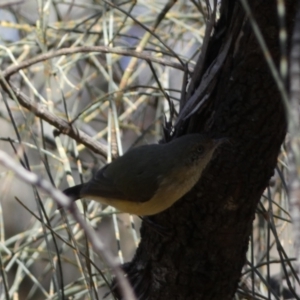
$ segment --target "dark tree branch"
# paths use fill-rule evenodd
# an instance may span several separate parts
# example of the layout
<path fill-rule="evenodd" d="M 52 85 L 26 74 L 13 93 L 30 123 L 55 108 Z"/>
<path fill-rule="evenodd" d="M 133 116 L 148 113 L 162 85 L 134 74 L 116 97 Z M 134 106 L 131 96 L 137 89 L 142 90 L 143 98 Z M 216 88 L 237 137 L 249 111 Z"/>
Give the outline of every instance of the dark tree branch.
<path fill-rule="evenodd" d="M 257 204 L 274 171 L 280 146 L 284 139 L 286 131 L 286 121 L 285 112 L 280 93 L 243 9 L 238 0 L 223 0 L 221 10 L 221 16 L 213 36 L 210 40 L 200 76 L 194 73 L 193 87 L 188 91 L 188 98 L 183 107 L 189 106 L 192 98 L 191 109 L 195 110 L 190 117 L 179 120 L 176 129 L 178 135 L 193 132 L 207 132 L 213 136 L 230 138 L 233 144 L 222 147 L 215 158 L 192 191 L 168 210 L 153 217 L 153 221 L 170 230 L 172 236 L 161 236 L 143 224 L 141 231 L 142 239 L 133 261 L 123 266 L 139 298 L 144 299 L 176 299 L 180 300 L 199 299 L 231 300 L 237 288 L 247 249 Z M 248 2 L 277 68 L 280 60 L 278 35 L 279 29 L 275 0 L 253 0 Z M 287 16 L 287 30 L 290 37 L 297 5 L 294 0 L 285 1 Z M 206 81 L 211 72 L 216 72 L 213 81 Z M 214 65 L 218 67 L 217 71 L 212 70 Z M 222 64 L 215 63 L 222 58 Z M 204 90 L 198 90 L 202 84 Z"/>

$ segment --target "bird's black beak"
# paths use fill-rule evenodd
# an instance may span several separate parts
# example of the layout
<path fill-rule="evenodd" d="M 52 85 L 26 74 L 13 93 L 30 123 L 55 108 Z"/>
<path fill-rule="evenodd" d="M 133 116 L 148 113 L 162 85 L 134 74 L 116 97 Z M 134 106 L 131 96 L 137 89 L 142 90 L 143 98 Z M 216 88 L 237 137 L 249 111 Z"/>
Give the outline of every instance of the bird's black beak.
<path fill-rule="evenodd" d="M 217 139 L 213 139 L 215 147 L 217 148 L 218 147 L 222 144 L 227 143 L 231 142 L 230 141 L 228 138 L 221 138 Z"/>

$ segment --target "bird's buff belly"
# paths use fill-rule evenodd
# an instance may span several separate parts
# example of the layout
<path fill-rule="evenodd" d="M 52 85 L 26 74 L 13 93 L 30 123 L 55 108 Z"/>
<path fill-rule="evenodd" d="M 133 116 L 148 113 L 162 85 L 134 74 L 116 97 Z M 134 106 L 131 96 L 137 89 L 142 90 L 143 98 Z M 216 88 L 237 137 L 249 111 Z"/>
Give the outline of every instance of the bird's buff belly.
<path fill-rule="evenodd" d="M 102 203 L 112 206 L 121 211 L 132 214 L 144 216 L 157 214 L 169 208 L 178 200 L 188 192 L 196 183 L 200 176 L 200 172 L 195 176 L 190 176 L 188 181 L 186 177 L 182 177 L 171 184 L 167 182 L 163 182 L 160 188 L 154 196 L 150 200 L 143 202 L 131 201 L 108 198 L 97 198 L 92 196 L 88 197 Z"/>

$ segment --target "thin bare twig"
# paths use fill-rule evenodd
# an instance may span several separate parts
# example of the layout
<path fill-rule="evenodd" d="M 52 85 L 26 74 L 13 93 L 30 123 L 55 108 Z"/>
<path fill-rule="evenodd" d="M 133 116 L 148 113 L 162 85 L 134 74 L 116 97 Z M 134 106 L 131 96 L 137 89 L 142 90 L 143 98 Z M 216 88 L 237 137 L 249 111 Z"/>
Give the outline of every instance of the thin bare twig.
<path fill-rule="evenodd" d="M 27 109 L 45 121 L 57 128 L 58 131 L 54 134 L 58 134 L 62 133 L 67 135 L 76 140 L 77 142 L 82 144 L 96 153 L 100 154 L 106 157 L 107 150 L 105 146 L 97 141 L 94 140 L 89 136 L 80 130 L 71 125 L 66 121 L 58 117 L 49 111 L 42 105 L 38 103 L 32 102 L 21 90 L 10 83 L 8 87 L 8 83 L 2 80 L 0 83 L 4 90 L 9 93 L 11 97 L 16 97 L 20 104 Z"/>
<path fill-rule="evenodd" d="M 61 206 L 69 209 L 72 214 L 74 218 L 80 225 L 89 239 L 95 251 L 105 259 L 107 263 L 113 270 L 117 278 L 119 284 L 121 288 L 124 299 L 131 300 L 137 299 L 136 298 L 130 285 L 123 272 L 117 259 L 114 258 L 99 238 L 95 231 L 85 222 L 83 218 L 80 214 L 75 204 L 69 198 L 47 181 L 41 178 L 36 174 L 27 170 L 21 166 L 15 161 L 8 154 L 1 150 L 0 151 L 0 164 L 14 172 L 18 178 L 29 184 L 33 185 L 40 188 L 48 194 Z"/>
<path fill-rule="evenodd" d="M 47 60 L 56 57 L 78 53 L 110 53 L 117 54 L 125 56 L 131 56 L 139 58 L 147 61 L 151 61 L 166 66 L 172 67 L 176 69 L 183 70 L 185 69 L 184 66 L 178 63 L 172 62 L 168 60 L 155 57 L 151 55 L 135 51 L 118 48 L 114 48 L 103 46 L 83 46 L 81 47 L 67 48 L 63 48 L 59 50 L 53 52 L 49 52 L 27 60 L 22 62 L 17 65 L 12 66 L 6 69 L 3 73 L 4 78 L 8 78 L 12 75 L 25 68 L 27 68 L 33 65 Z"/>

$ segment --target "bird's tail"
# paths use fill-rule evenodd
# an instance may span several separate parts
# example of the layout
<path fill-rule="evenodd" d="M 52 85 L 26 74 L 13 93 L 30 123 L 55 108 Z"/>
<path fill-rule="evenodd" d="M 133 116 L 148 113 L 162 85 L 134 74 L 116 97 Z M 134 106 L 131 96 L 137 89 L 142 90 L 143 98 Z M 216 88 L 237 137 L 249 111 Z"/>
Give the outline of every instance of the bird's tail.
<path fill-rule="evenodd" d="M 74 201 L 75 201 L 81 198 L 80 193 L 83 186 L 83 184 L 78 184 L 80 185 L 76 185 L 72 187 L 68 188 L 63 191 L 63 193 Z"/>
<path fill-rule="evenodd" d="M 63 193 L 67 196 L 73 201 L 75 201 L 81 198 L 80 194 L 83 184 L 78 184 L 80 185 L 76 185 L 72 187 L 68 188 L 63 191 Z M 58 205 L 58 209 L 61 209 L 62 207 Z"/>

